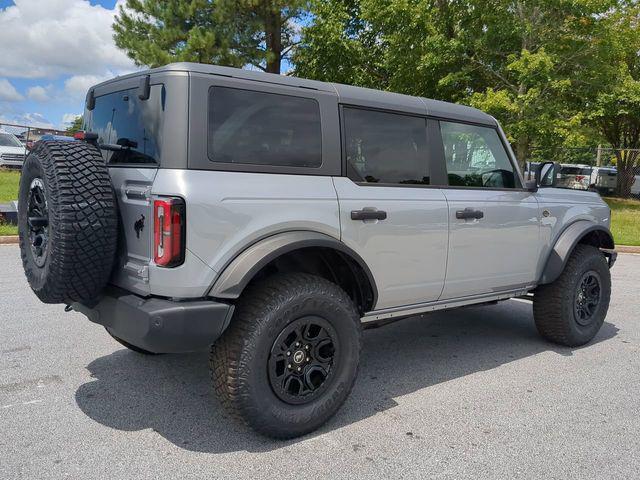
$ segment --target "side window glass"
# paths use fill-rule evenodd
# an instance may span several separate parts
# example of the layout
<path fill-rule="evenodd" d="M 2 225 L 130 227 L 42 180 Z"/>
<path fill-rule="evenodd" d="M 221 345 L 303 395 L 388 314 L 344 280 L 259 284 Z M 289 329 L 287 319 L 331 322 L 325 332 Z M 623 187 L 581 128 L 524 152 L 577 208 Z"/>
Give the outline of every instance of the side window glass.
<path fill-rule="evenodd" d="M 426 135 L 426 122 L 424 118 L 398 114 L 352 108 L 344 108 L 343 112 L 348 177 L 357 182 L 400 184 L 418 184 L 429 185 L 431 181 L 428 159 Z"/>
<path fill-rule="evenodd" d="M 215 87 L 210 90 L 209 101 L 208 153 L 211 161 L 225 163 L 317 168 L 322 164 L 320 111 L 318 102 L 314 99 L 222 87 Z"/>
<path fill-rule="evenodd" d="M 492 128 L 449 122 L 440 122 L 440 128 L 443 141 L 449 185 L 454 186 L 496 188 L 516 188 L 520 186 L 512 164 L 496 130 Z"/>

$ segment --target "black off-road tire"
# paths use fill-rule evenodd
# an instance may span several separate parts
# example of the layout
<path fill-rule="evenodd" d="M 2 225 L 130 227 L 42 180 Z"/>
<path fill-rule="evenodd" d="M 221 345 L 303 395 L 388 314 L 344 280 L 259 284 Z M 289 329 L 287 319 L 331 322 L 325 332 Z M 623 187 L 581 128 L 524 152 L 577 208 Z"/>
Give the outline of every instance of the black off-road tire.
<path fill-rule="evenodd" d="M 107 167 L 98 149 L 94 146 L 81 142 L 46 141 L 38 142 L 24 162 L 20 184 L 18 214 L 19 241 L 23 265 L 30 287 L 43 303 L 60 303 L 87 302 L 96 298 L 105 286 L 111 274 L 117 246 L 117 206 Z M 34 213 L 29 204 L 37 197 L 44 197 L 47 217 L 46 226 L 39 226 L 37 232 L 33 232 L 33 220 L 29 220 L 29 212 Z M 36 234 L 42 238 L 35 243 L 46 246 L 40 250 L 34 248 L 32 239 Z"/>
<path fill-rule="evenodd" d="M 239 300 L 234 316 L 228 329 L 211 348 L 210 363 L 213 384 L 220 401 L 232 416 L 241 420 L 260 433 L 273 438 L 283 439 L 297 437 L 315 430 L 333 416 L 349 395 L 357 375 L 361 346 L 361 332 L 360 317 L 353 302 L 340 287 L 324 279 L 313 275 L 296 273 L 274 275 L 255 285 L 249 287 Z M 326 380 L 327 385 L 305 404 L 290 404 L 276 394 L 269 377 L 268 367 L 272 349 L 287 327 L 310 316 L 328 321 L 338 340 L 339 352 L 333 372 Z"/>
<path fill-rule="evenodd" d="M 535 324 L 540 334 L 546 339 L 554 343 L 570 347 L 577 347 L 585 344 L 592 340 L 603 325 L 609 306 L 611 290 L 611 280 L 610 273 L 606 259 L 599 249 L 588 245 L 578 244 L 572 253 L 561 275 L 552 284 L 539 286 L 534 295 L 533 308 Z M 600 287 L 600 300 L 589 321 L 586 325 L 579 323 L 578 315 L 575 310 L 575 304 L 579 290 L 581 280 L 590 272 L 594 272 L 599 279 Z"/>
<path fill-rule="evenodd" d="M 160 355 L 160 354 L 146 350 L 129 343 L 113 334 L 107 326 L 105 329 L 110 336 L 116 341 L 128 349 L 137 353 L 144 355 L 149 355 L 151 356 Z"/>

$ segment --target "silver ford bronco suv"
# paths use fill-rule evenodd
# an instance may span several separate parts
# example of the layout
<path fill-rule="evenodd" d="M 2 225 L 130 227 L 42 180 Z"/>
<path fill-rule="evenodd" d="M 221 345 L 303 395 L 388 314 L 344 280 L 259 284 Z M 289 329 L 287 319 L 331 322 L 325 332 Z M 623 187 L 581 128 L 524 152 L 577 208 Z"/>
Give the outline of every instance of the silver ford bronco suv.
<path fill-rule="evenodd" d="M 358 371 L 363 327 L 423 313 L 526 296 L 532 298 L 535 323 L 543 338 L 572 348 L 589 342 L 601 328 L 608 310 L 611 289 L 610 268 L 617 257 L 609 228 L 611 211 L 597 193 L 554 188 L 553 163 L 539 165 L 534 181 L 524 181 L 507 139 L 495 118 L 470 107 L 373 90 L 209 65 L 180 63 L 112 79 L 88 90 L 83 131 L 76 142 L 39 142 L 24 163 L 19 196 L 19 238 L 24 268 L 31 288 L 44 303 L 63 303 L 101 325 L 120 343 L 141 355 L 209 350 L 213 385 L 226 408 L 257 431 L 276 438 L 296 437 L 317 429 L 333 415 L 349 395 Z"/>

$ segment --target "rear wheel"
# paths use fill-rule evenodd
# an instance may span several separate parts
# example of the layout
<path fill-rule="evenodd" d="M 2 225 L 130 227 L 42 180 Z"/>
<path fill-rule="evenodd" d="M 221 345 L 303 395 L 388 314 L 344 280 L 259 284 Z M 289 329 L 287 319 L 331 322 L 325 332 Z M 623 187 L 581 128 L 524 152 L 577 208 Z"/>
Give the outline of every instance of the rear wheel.
<path fill-rule="evenodd" d="M 603 325 L 609 306 L 611 287 L 610 272 L 604 255 L 594 246 L 578 244 L 572 253 L 560 277 L 551 284 L 540 286 L 535 293 L 533 306 L 535 323 L 540 334 L 548 340 L 565 346 L 576 347 L 587 343 L 593 339 Z"/>
<path fill-rule="evenodd" d="M 212 380 L 218 396 L 228 411 L 262 434 L 276 438 L 291 438 L 311 432 L 326 422 L 339 408 L 347 397 L 354 383 L 358 367 L 361 342 L 360 318 L 352 301 L 338 286 L 322 278 L 305 274 L 288 274 L 273 276 L 247 289 L 240 299 L 230 327 L 212 348 L 211 357 Z"/>

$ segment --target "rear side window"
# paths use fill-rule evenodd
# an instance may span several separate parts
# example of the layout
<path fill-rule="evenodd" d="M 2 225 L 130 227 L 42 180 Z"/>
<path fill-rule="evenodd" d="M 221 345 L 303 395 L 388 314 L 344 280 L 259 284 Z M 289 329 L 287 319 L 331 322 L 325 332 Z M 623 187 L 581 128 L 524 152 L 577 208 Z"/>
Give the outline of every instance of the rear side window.
<path fill-rule="evenodd" d="M 428 162 L 427 145 L 426 119 L 407 115 L 351 108 L 343 109 L 345 143 L 348 177 L 357 182 L 399 184 L 418 184 L 429 185 L 431 181 Z"/>
<path fill-rule="evenodd" d="M 162 85 L 152 85 L 150 91 L 150 97 L 146 100 L 139 100 L 136 88 L 96 97 L 95 105 L 87 129 L 98 134 L 98 143 L 102 145 L 102 152 L 109 164 L 136 164 L 159 163 L 161 151 L 161 140 L 164 118 L 165 90 Z"/>
<path fill-rule="evenodd" d="M 515 188 L 520 186 L 513 166 L 496 130 L 492 128 L 451 122 L 440 122 L 440 128 L 443 141 L 448 178 L 450 186 L 497 188 Z"/>
<path fill-rule="evenodd" d="M 315 168 L 322 166 L 321 125 L 319 104 L 315 99 L 221 87 L 213 87 L 209 92 L 208 154 L 211 161 L 220 163 Z"/>

